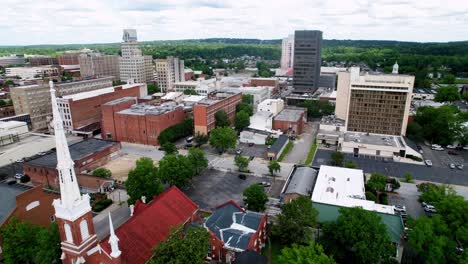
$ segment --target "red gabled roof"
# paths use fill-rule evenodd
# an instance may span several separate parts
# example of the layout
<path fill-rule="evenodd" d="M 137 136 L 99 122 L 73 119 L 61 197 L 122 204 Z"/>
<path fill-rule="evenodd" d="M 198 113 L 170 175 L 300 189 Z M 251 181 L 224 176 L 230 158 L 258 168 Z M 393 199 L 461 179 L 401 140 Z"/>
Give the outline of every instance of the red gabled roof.
<path fill-rule="evenodd" d="M 148 204 L 144 206 L 136 206 L 134 215 L 130 219 L 115 230 L 116 235 L 119 239 L 119 248 L 122 253 L 122 260 L 127 263 L 142 264 L 146 263 L 153 254 L 152 249 L 158 243 L 166 239 L 170 232 L 170 228 L 186 223 L 199 208 L 195 203 L 176 187 L 174 186 L 157 196 Z M 110 254 L 111 250 L 108 237 L 100 242 L 100 246 Z"/>

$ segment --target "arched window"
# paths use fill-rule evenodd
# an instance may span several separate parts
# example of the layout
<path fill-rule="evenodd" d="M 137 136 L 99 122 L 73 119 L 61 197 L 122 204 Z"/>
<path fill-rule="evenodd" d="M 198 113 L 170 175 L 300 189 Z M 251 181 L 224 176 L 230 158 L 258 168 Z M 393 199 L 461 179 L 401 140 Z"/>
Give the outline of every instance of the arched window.
<path fill-rule="evenodd" d="M 80 223 L 80 228 L 82 240 L 84 241 L 90 236 L 89 233 L 87 222 L 86 220 L 82 220 Z"/>
<path fill-rule="evenodd" d="M 72 243 L 73 243 L 73 239 L 70 226 L 68 224 L 64 224 L 64 228 L 66 237 L 66 241 Z"/>

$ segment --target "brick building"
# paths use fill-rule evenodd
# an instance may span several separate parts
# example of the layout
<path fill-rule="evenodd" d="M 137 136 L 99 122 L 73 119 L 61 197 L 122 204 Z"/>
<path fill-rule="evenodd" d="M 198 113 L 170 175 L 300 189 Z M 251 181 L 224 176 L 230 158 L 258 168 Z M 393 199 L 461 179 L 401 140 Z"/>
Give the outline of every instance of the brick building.
<path fill-rule="evenodd" d="M 79 63 L 78 54 L 67 54 L 69 55 L 64 55 L 58 56 L 57 60 L 59 65 L 78 65 Z"/>
<path fill-rule="evenodd" d="M 208 134 L 211 130 L 215 128 L 215 116 L 216 112 L 223 110 L 227 113 L 232 124 L 234 122 L 236 107 L 242 100 L 242 93 L 238 92 L 214 92 L 209 94 L 208 94 L 207 98 L 202 100 L 195 104 L 193 108 L 194 122 L 195 133 Z"/>
<path fill-rule="evenodd" d="M 29 62 L 30 66 L 34 66 L 51 65 L 57 65 L 58 63 L 58 59 L 53 57 L 46 57 L 48 56 L 41 57 L 37 56 L 39 57 L 33 57 L 29 58 Z"/>
<path fill-rule="evenodd" d="M 91 138 L 71 145 L 69 146 L 71 157 L 74 162 L 74 168 L 78 175 L 95 169 L 104 165 L 114 157 L 118 155 L 122 145 L 118 142 Z M 24 173 L 30 177 L 32 182 L 34 183 L 53 186 L 58 186 L 57 158 L 56 152 L 55 151 L 28 161 L 23 164 Z M 88 179 L 83 180 L 84 185 L 80 187 L 87 189 L 96 189 L 96 181 L 103 180 L 100 178 L 95 178 L 94 182 Z M 77 180 L 80 184 L 80 175 Z M 86 178 L 91 176 L 82 176 Z"/>
<path fill-rule="evenodd" d="M 112 87 L 74 94 L 64 96 L 57 99 L 59 110 L 62 116 L 64 123 L 64 129 L 69 133 L 87 135 L 91 135 L 100 129 L 101 119 L 102 119 L 101 110 L 101 105 L 111 101 L 125 97 L 144 97 L 147 93 L 147 84 L 127 84 L 125 85 Z"/>
<path fill-rule="evenodd" d="M 282 110 L 279 114 L 274 117 L 273 122 L 273 130 L 280 130 L 284 133 L 290 135 L 298 135 L 302 134 L 304 125 L 307 120 L 307 112 L 306 108 L 294 107 L 296 108 L 286 108 Z"/>
<path fill-rule="evenodd" d="M 249 81 L 249 83 L 243 86 L 249 86 L 260 87 L 264 86 L 273 87 L 272 91 L 271 92 L 272 94 L 276 94 L 279 92 L 280 84 L 279 80 L 276 78 L 251 78 Z"/>
<path fill-rule="evenodd" d="M 187 115 L 183 107 L 179 106 L 172 102 L 165 103 L 156 106 L 152 105 L 138 104 L 134 104 L 135 101 L 130 98 L 124 98 L 109 102 L 102 106 L 102 127 L 101 131 L 102 137 L 113 140 L 151 145 L 159 145 L 157 138 L 162 131 L 169 127 L 183 122 Z"/>
<path fill-rule="evenodd" d="M 252 250 L 258 252 L 265 246 L 266 234 L 267 215 L 261 213 L 245 210 L 235 203 L 231 200 L 216 208 L 211 216 L 205 221 L 204 225 L 211 233 L 210 246 L 208 253 L 208 258 L 215 261 L 219 261 L 225 263 L 230 263 L 235 260 L 235 252 L 242 252 L 248 250 Z"/>
<path fill-rule="evenodd" d="M 7 105 L 9 106 L 4 106 L 0 107 L 0 118 L 9 117 L 14 116 L 15 114 L 14 106 L 12 105 Z"/>

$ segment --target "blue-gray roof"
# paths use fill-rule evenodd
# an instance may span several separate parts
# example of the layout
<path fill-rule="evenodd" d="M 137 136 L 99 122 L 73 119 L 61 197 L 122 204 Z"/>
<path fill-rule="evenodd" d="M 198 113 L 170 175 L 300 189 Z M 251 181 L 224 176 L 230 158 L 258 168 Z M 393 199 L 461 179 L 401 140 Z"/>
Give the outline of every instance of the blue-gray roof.
<path fill-rule="evenodd" d="M 30 188 L 28 188 L 17 184 L 13 185 L 8 185 L 4 183 L 0 183 L 0 204 L 1 202 L 0 211 L 0 226 L 15 208 L 16 206 L 16 196 Z"/>
<path fill-rule="evenodd" d="M 229 202 L 224 205 L 216 209 L 210 217 L 205 222 L 205 226 L 213 232 L 219 239 L 223 241 L 225 246 L 230 248 L 234 248 L 239 250 L 243 250 L 247 249 L 251 236 L 257 231 L 263 215 L 260 213 L 249 211 L 244 212 L 232 202 Z"/>
<path fill-rule="evenodd" d="M 280 135 L 279 137 L 274 143 L 271 147 L 269 151 L 273 152 L 278 153 L 288 141 L 288 136 L 284 135 Z"/>

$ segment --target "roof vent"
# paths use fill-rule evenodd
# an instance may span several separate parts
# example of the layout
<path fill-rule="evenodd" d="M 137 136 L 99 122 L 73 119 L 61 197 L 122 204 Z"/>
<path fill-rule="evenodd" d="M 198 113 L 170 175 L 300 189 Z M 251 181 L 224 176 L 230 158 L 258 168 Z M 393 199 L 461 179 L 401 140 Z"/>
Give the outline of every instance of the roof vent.
<path fill-rule="evenodd" d="M 326 192 L 328 192 L 333 193 L 334 191 L 335 190 L 331 187 L 327 187 Z"/>

